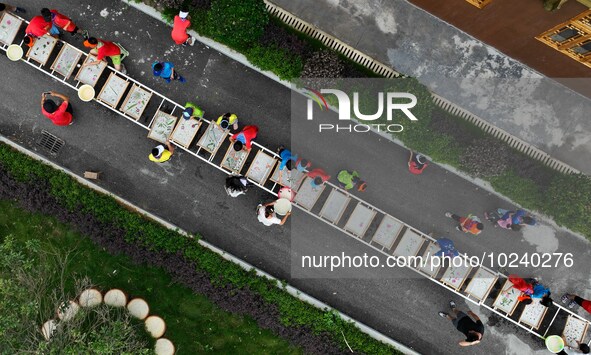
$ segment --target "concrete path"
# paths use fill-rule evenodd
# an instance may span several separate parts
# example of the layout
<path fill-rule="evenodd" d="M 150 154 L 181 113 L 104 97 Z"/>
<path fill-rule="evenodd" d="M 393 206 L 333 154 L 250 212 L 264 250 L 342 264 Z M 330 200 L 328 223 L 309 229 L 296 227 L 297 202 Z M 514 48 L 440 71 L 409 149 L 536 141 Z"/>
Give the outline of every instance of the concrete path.
<path fill-rule="evenodd" d="M 425 354 L 457 354 L 460 334 L 436 314 L 454 296 L 439 286 L 406 269 L 348 269 L 346 274 L 316 269 L 294 269 L 301 255 L 376 255 L 375 251 L 318 220 L 297 211 L 285 227 L 266 228 L 257 221 L 253 211 L 257 203 L 272 198 L 256 189 L 237 199 L 228 198 L 222 187 L 224 175 L 180 150 L 170 162 L 161 165 L 150 163 L 146 158 L 155 143 L 147 138 L 145 130 L 95 103 L 86 104 L 74 99 L 75 123 L 68 127 L 55 127 L 41 115 L 38 103 L 41 92 L 54 89 L 75 98 L 76 93 L 24 63 L 13 63 L 4 58 L 0 74 L 9 85 L 0 87 L 0 132 L 79 174 L 87 170 L 98 170 L 104 173 L 100 185 L 188 231 L 198 232 L 209 242 L 280 278 L 387 335 Z M 118 1 L 101 1 L 91 5 L 73 0 L 65 13 L 80 17 L 80 27 L 92 29 L 96 36 L 120 40 L 132 54 L 126 61 L 130 75 L 179 102 L 194 100 L 205 107 L 209 119 L 227 111 L 238 112 L 242 124 L 258 124 L 261 130 L 258 142 L 271 149 L 291 141 L 301 154 L 334 175 L 341 168 L 355 168 L 362 173 L 370 185 L 364 199 L 425 232 L 433 231 L 438 235 L 449 234 L 460 251 L 479 256 L 485 251 L 528 253 L 539 251 L 573 252 L 576 264 L 571 268 L 529 270 L 551 286 L 555 294 L 572 290 L 585 294 L 589 286 L 589 243 L 545 223 L 522 234 L 509 234 L 489 227 L 479 238 L 469 237 L 454 230 L 452 221 L 442 215 L 447 209 L 460 213 L 478 213 L 499 206 L 511 207 L 507 203 L 446 170 L 433 165 L 419 178 L 406 172 L 407 151 L 373 134 L 336 134 L 304 140 L 295 132 L 290 120 L 304 120 L 305 99 L 298 95 L 294 96 L 283 86 L 199 44 L 186 48 L 174 46 L 169 38 L 169 28 Z M 515 326 L 502 322 L 487 328 L 486 340 L 477 347 L 461 350 L 468 354 L 491 353 L 527 353 L 540 348 L 540 342 Z M 187 84 L 167 84 L 152 77 L 149 64 L 156 58 L 173 61 L 188 80 Z M 36 145 L 42 130 L 46 130 L 67 141 L 57 157 L 50 156 Z M 332 112 L 318 114 L 318 120 L 336 120 Z M 490 313 L 479 309 L 472 309 L 486 321 Z M 26 8 L 42 8 L 41 2 L 31 0 Z"/>
<path fill-rule="evenodd" d="M 502 129 L 539 148 L 554 157 L 586 173 L 591 173 L 591 124 L 588 119 L 591 101 L 553 80 L 545 77 L 524 65 L 404 0 L 368 0 L 364 1 L 332 0 L 307 1 L 295 0 L 272 0 L 272 2 L 348 44 L 405 74 L 416 77 L 433 91 Z M 574 87 L 590 87 L 591 78 L 560 79 L 562 84 Z"/>

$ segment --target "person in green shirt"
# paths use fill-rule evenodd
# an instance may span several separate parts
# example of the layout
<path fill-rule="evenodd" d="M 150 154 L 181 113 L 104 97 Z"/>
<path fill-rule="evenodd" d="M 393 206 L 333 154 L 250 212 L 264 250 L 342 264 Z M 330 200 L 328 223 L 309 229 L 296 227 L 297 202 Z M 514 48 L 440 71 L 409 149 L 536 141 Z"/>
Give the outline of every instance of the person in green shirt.
<path fill-rule="evenodd" d="M 184 107 L 184 110 L 182 116 L 185 120 L 195 117 L 199 118 L 203 118 L 204 112 L 200 107 L 193 103 L 189 102 L 187 102 Z"/>
<path fill-rule="evenodd" d="M 356 171 L 351 172 L 347 170 L 343 170 L 338 173 L 337 178 L 339 182 L 339 187 L 346 189 L 344 190 L 349 190 L 353 188 L 353 187 L 357 187 L 358 191 L 365 191 L 367 185 L 364 181 L 359 178 L 359 173 Z"/>

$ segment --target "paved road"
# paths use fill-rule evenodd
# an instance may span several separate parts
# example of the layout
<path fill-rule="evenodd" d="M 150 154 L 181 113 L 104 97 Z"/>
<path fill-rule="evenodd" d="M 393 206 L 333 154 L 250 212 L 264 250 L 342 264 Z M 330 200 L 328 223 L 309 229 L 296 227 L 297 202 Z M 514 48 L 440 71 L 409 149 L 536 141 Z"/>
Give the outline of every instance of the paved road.
<path fill-rule="evenodd" d="M 0 105 L 0 132 L 47 156 L 36 144 L 43 128 L 64 139 L 66 144 L 57 157 L 47 157 L 80 174 L 87 170 L 101 170 L 103 175 L 100 185 L 187 230 L 200 233 L 209 242 L 278 277 L 388 335 L 426 354 L 452 354 L 458 351 L 459 334 L 435 314 L 454 296 L 435 284 L 405 269 L 385 270 L 350 269 L 346 276 L 321 270 L 295 270 L 293 260 L 302 254 L 332 255 L 344 252 L 349 255 L 376 254 L 374 250 L 313 218 L 297 211 L 285 227 L 266 228 L 257 222 L 252 211 L 255 204 L 270 197 L 256 189 L 237 199 L 228 198 L 222 188 L 224 175 L 180 150 L 170 162 L 161 165 L 148 163 L 147 156 L 154 143 L 147 138 L 145 130 L 95 103 L 85 104 L 75 100 L 76 123 L 68 127 L 55 127 L 39 113 L 38 103 L 40 92 L 54 89 L 75 97 L 75 93 L 24 63 L 12 63 L 5 59 L 0 74 L 11 85 L 0 88 L 3 99 Z M 98 36 L 111 37 L 108 26 L 119 32 L 117 37 L 132 54 L 127 66 L 132 76 L 181 103 L 190 98 L 202 104 L 211 117 L 228 110 L 238 112 L 243 123 L 257 123 L 261 128 L 260 143 L 272 149 L 291 140 L 300 153 L 332 172 L 344 167 L 354 167 L 363 173 L 371 186 L 362 198 L 425 232 L 448 233 L 462 252 L 479 255 L 484 251 L 524 252 L 561 250 L 575 253 L 576 271 L 562 269 L 533 270 L 558 293 L 576 286 L 581 293 L 589 286 L 588 242 L 544 224 L 523 235 L 505 233 L 492 229 L 477 238 L 468 237 L 453 230 L 453 223 L 442 215 L 448 209 L 461 213 L 478 212 L 500 205 L 509 206 L 475 185 L 437 166 L 432 166 L 420 177 L 411 176 L 405 169 L 407 152 L 396 145 L 374 135 L 329 134 L 321 137 L 302 138 L 299 126 L 303 121 L 304 100 L 300 97 L 293 99 L 286 88 L 199 44 L 189 48 L 174 47 L 169 40 L 169 28 L 117 1 L 103 1 L 90 5 L 72 1 L 68 12 L 80 15 L 82 27 L 95 29 Z M 467 353 L 523 353 L 539 347 L 539 342 L 516 327 L 502 323 L 487 330 L 487 339 L 477 348 L 461 350 Z M 149 65 L 153 59 L 163 57 L 176 63 L 188 80 L 187 84 L 166 84 L 151 77 Z M 320 120 L 335 120 L 334 114 L 325 112 L 316 116 Z M 486 319 L 489 312 L 472 309 Z M 38 2 L 30 2 L 27 8 L 43 6 Z"/>
<path fill-rule="evenodd" d="M 305 1 L 299 0 L 271 0 L 281 7 L 350 45 L 403 73 L 417 78 L 435 92 L 498 127 L 539 148 L 554 157 L 586 173 L 591 173 L 591 127 L 586 113 L 591 107 L 591 100 L 567 89 L 563 85 L 584 91 L 588 96 L 591 78 L 555 79 L 549 79 L 528 67 L 410 3 L 405 0 L 376 0 L 358 1 L 336 0 Z"/>

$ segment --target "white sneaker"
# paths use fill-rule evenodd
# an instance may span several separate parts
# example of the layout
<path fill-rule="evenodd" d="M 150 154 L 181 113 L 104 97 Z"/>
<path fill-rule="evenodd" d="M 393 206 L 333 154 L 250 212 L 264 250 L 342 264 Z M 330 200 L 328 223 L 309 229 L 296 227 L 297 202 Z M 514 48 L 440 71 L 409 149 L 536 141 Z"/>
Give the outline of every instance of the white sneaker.
<path fill-rule="evenodd" d="M 194 45 L 196 40 L 195 39 L 194 37 L 190 37 L 189 44 L 191 46 L 193 46 Z"/>
<path fill-rule="evenodd" d="M 446 212 L 445 215 L 446 217 L 451 218 L 452 217 L 452 213 L 448 212 Z"/>

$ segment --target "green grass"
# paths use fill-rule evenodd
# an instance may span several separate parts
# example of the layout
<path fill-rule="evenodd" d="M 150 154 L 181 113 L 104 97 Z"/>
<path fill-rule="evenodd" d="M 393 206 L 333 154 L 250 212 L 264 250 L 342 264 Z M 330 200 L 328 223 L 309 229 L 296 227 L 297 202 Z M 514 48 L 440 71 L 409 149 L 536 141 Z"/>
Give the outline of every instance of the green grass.
<path fill-rule="evenodd" d="M 174 283 L 162 269 L 132 264 L 127 257 L 113 256 L 98 248 L 87 238 L 77 233 L 67 226 L 58 222 L 53 218 L 38 214 L 31 214 L 6 201 L 0 201 L 0 238 L 12 234 L 16 240 L 37 239 L 51 247 L 62 250 L 75 250 L 74 256 L 68 268 L 68 274 L 79 276 L 87 276 L 103 291 L 112 288 L 120 288 L 130 295 L 144 298 L 150 305 L 151 313 L 161 316 L 167 323 L 166 337 L 173 341 L 180 354 L 189 354 L 209 352 L 234 354 L 241 353 L 301 354 L 300 350 L 266 330 L 260 329 L 252 319 L 233 315 L 220 309 L 204 297 L 195 294 L 189 289 Z"/>

